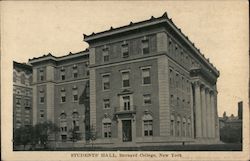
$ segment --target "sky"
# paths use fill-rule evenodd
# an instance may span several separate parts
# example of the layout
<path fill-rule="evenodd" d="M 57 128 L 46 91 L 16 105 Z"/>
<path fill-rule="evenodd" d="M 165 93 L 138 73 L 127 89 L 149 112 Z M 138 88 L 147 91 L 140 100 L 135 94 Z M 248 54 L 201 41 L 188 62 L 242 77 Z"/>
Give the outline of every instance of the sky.
<path fill-rule="evenodd" d="M 27 62 L 29 58 L 38 57 L 50 53 L 56 56 L 66 55 L 70 52 L 78 52 L 88 47 L 87 43 L 83 42 L 83 34 L 89 34 L 108 30 L 112 25 L 113 28 L 129 24 L 130 21 L 135 22 L 142 21 L 150 18 L 151 16 L 158 17 L 167 12 L 169 16 L 173 21 L 182 31 L 195 45 L 216 67 L 220 72 L 220 76 L 217 83 L 218 97 L 218 113 L 220 117 L 225 110 L 228 115 L 232 114 L 237 115 L 237 103 L 242 100 L 244 107 L 248 107 L 248 78 L 249 68 L 248 64 L 249 60 L 248 56 L 249 52 L 248 47 L 249 42 L 248 37 L 248 1 L 161 1 L 123 1 L 119 2 L 111 1 L 92 1 L 44 1 L 36 2 L 28 1 L 24 2 L 12 1 L 5 1 L 1 3 L 1 43 L 2 71 L 11 69 L 13 60 L 20 62 Z"/>

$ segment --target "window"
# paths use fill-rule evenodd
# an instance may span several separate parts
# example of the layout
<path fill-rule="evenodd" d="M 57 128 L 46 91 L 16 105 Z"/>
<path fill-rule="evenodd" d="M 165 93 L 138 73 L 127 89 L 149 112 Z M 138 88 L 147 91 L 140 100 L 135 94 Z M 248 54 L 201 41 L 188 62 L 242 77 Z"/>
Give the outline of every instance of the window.
<path fill-rule="evenodd" d="M 21 98 L 16 98 L 16 105 L 21 105 Z"/>
<path fill-rule="evenodd" d="M 109 90 L 110 88 L 110 75 L 109 74 L 107 75 L 103 75 L 102 77 L 103 79 L 102 78 L 103 86 L 103 90 Z"/>
<path fill-rule="evenodd" d="M 177 98 L 177 106 L 181 105 L 180 104 L 180 100 L 178 96 Z"/>
<path fill-rule="evenodd" d="M 44 110 L 40 110 L 40 118 L 44 118 Z"/>
<path fill-rule="evenodd" d="M 129 71 L 125 71 L 127 72 L 122 72 L 122 87 L 129 87 L 130 86 L 129 77 Z"/>
<path fill-rule="evenodd" d="M 123 106 L 125 111 L 128 110 L 130 110 L 130 96 L 124 96 L 122 97 L 123 101 Z"/>
<path fill-rule="evenodd" d="M 183 119 L 182 132 L 182 136 L 184 136 L 185 138 L 186 134 L 186 119 L 184 117 Z"/>
<path fill-rule="evenodd" d="M 142 76 L 143 80 L 141 81 L 143 81 L 143 85 L 151 84 L 150 72 L 150 68 L 143 68 L 142 71 Z"/>
<path fill-rule="evenodd" d="M 73 120 L 73 128 L 75 131 L 79 131 L 80 130 L 79 127 L 79 113 L 77 112 L 73 112 L 72 116 Z"/>
<path fill-rule="evenodd" d="M 78 77 L 78 70 L 76 69 L 74 70 L 73 71 L 73 77 L 76 78 Z"/>
<path fill-rule="evenodd" d="M 109 60 L 109 49 L 105 46 L 104 45 L 103 52 L 103 62 L 108 62 Z"/>
<path fill-rule="evenodd" d="M 45 70 L 41 69 L 39 71 L 39 79 L 40 81 L 44 81 L 44 71 Z"/>
<path fill-rule="evenodd" d="M 76 86 L 74 86 L 72 90 L 73 90 L 72 95 L 73 93 L 73 101 L 76 102 L 78 101 L 78 91 Z"/>
<path fill-rule="evenodd" d="M 65 113 L 62 113 L 60 116 L 60 128 L 61 132 L 67 132 L 67 120 L 66 119 L 67 117 Z"/>
<path fill-rule="evenodd" d="M 102 126 L 103 132 L 103 137 L 106 138 L 110 138 L 111 136 L 111 119 L 109 118 L 105 118 L 102 120 L 103 128 Z"/>
<path fill-rule="evenodd" d="M 176 129 L 177 127 L 176 132 L 177 130 L 177 136 L 181 136 L 181 127 L 180 123 L 181 125 L 180 118 L 178 116 L 177 120 L 177 124 Z"/>
<path fill-rule="evenodd" d="M 179 74 L 176 73 L 176 88 L 179 88 Z"/>
<path fill-rule="evenodd" d="M 145 94 L 143 95 L 144 105 L 150 105 L 151 103 L 151 94 Z"/>
<path fill-rule="evenodd" d="M 108 99 L 104 99 L 103 101 L 104 109 L 109 109 L 110 107 L 110 100 Z"/>
<path fill-rule="evenodd" d="M 152 116 L 148 113 L 147 113 L 143 116 L 142 121 L 143 119 L 143 132 L 144 136 L 153 136 L 153 120 Z"/>
<path fill-rule="evenodd" d="M 66 92 L 64 88 L 62 88 L 61 91 L 61 103 L 67 102 L 66 101 Z"/>
<path fill-rule="evenodd" d="M 42 89 L 40 89 L 39 97 L 39 101 L 42 105 L 45 101 L 44 90 Z"/>
<path fill-rule="evenodd" d="M 65 80 L 65 72 L 61 72 L 61 80 Z"/>
<path fill-rule="evenodd" d="M 190 119 L 188 119 L 187 126 L 187 136 L 190 137 L 191 137 L 191 126 Z"/>
<path fill-rule="evenodd" d="M 171 95 L 170 100 L 170 104 L 173 105 L 174 105 L 174 97 L 175 96 Z"/>
<path fill-rule="evenodd" d="M 30 107 L 30 100 L 29 99 L 25 99 L 25 107 Z"/>
<path fill-rule="evenodd" d="M 175 134 L 175 129 L 174 131 L 175 127 L 175 120 L 173 115 L 171 115 L 171 121 L 170 128 L 170 132 L 171 136 L 174 136 Z"/>
<path fill-rule="evenodd" d="M 169 77 L 170 83 L 170 87 L 173 87 L 173 73 L 172 69 L 169 69 Z"/>
<path fill-rule="evenodd" d="M 128 43 L 127 45 L 126 41 L 124 41 L 122 45 L 121 51 L 122 49 L 122 54 L 123 58 L 125 58 L 129 57 Z"/>
<path fill-rule="evenodd" d="M 147 38 L 145 36 L 144 39 L 142 41 L 142 53 L 145 54 L 149 54 L 149 42 Z"/>
<path fill-rule="evenodd" d="M 153 127 L 152 120 L 144 120 L 144 136 L 153 136 Z"/>

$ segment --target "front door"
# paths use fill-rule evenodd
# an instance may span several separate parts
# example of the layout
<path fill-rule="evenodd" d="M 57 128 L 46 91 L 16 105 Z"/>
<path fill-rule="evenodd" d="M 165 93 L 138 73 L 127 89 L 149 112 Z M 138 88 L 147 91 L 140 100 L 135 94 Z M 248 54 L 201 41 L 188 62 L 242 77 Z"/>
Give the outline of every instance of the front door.
<path fill-rule="evenodd" d="M 127 142 L 132 141 L 132 131 L 131 124 L 131 120 L 122 120 L 122 128 L 123 142 Z"/>

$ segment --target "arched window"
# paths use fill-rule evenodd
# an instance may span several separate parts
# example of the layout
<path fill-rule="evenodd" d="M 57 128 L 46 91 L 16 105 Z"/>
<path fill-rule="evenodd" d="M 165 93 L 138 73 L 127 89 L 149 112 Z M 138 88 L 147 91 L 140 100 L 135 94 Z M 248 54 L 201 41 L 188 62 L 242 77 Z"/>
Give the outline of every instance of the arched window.
<path fill-rule="evenodd" d="M 186 137 L 186 120 L 187 119 L 183 118 L 182 123 L 182 136 Z"/>
<path fill-rule="evenodd" d="M 144 136 L 153 136 L 153 119 L 151 115 L 150 114 L 146 114 L 144 115 L 142 121 L 143 119 L 143 126 Z"/>
<path fill-rule="evenodd" d="M 61 137 L 62 141 L 66 141 L 67 139 L 67 117 L 66 113 L 62 112 L 60 116 L 60 125 Z"/>
<path fill-rule="evenodd" d="M 77 112 L 73 112 L 72 115 L 72 119 L 73 123 L 72 121 L 73 125 L 73 129 L 76 131 L 79 131 L 79 113 Z"/>
<path fill-rule="evenodd" d="M 170 130 L 170 134 L 171 136 L 175 136 L 175 127 L 174 129 L 175 125 L 175 119 L 174 115 L 171 115 L 171 119 Z"/>
<path fill-rule="evenodd" d="M 177 136 L 181 136 L 181 120 L 179 116 L 177 117 L 177 121 L 176 130 Z"/>
<path fill-rule="evenodd" d="M 106 119 L 105 117 L 102 121 L 102 125 L 103 137 L 106 138 L 110 138 L 111 136 L 111 119 L 106 117 Z"/>

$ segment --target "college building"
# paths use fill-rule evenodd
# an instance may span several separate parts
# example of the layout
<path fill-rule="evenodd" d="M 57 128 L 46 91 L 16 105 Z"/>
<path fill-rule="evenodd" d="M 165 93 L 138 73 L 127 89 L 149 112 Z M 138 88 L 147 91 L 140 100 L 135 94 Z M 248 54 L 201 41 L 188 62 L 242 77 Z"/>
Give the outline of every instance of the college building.
<path fill-rule="evenodd" d="M 87 50 L 77 53 L 73 53 L 60 57 L 56 57 L 50 54 L 28 60 L 32 67 L 33 79 L 32 85 L 33 91 L 33 124 L 47 120 L 54 122 L 60 127 L 60 134 L 57 139 L 67 142 L 70 137 L 70 130 L 75 128 L 79 137 L 79 144 L 85 144 L 94 134 L 94 144 L 102 146 L 137 146 L 151 144 L 156 145 L 160 144 L 197 143 L 217 143 L 219 139 L 219 125 L 217 109 L 217 90 L 216 83 L 220 73 L 213 65 L 195 46 L 172 21 L 165 12 L 160 18 L 151 17 L 147 20 L 135 23 L 131 22 L 128 25 L 116 28 L 111 27 L 109 30 L 84 36 L 83 40 L 90 45 Z"/>
<path fill-rule="evenodd" d="M 32 88 L 31 84 L 32 80 L 32 68 L 30 65 L 23 63 L 13 62 L 13 129 L 20 128 L 18 127 L 32 125 Z"/>

